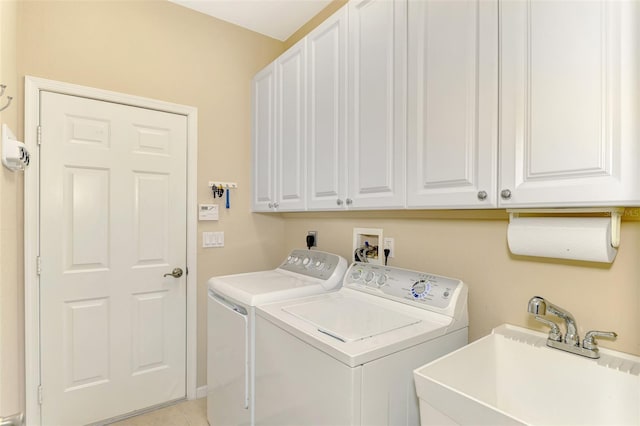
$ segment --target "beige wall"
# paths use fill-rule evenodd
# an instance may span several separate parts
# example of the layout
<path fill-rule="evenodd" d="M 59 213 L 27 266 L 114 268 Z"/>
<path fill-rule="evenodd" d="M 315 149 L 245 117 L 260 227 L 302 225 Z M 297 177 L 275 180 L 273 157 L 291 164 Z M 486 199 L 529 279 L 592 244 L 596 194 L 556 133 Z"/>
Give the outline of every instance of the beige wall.
<path fill-rule="evenodd" d="M 470 340 L 474 340 L 487 334 L 497 325 L 507 323 L 543 330 L 541 326 L 530 318 L 526 311 L 528 299 L 535 295 L 544 297 L 574 313 L 581 335 L 592 329 L 617 332 L 619 336 L 615 342 L 601 340 L 601 345 L 640 356 L 640 221 L 623 221 L 620 248 L 615 262 L 611 265 L 555 260 L 538 260 L 510 255 L 506 241 L 508 219 L 504 210 L 494 211 L 450 212 L 392 212 L 306 213 L 286 214 L 286 249 L 303 246 L 307 230 L 318 230 L 318 249 L 337 253 L 352 259 L 353 227 L 382 228 L 385 237 L 395 237 L 395 256 L 388 265 L 424 271 L 463 279 L 469 287 Z"/>
<path fill-rule="evenodd" d="M 22 242 L 22 174 L 12 172 L 0 166 L 0 345 L 0 417 L 9 416 L 21 412 L 24 404 L 23 357 L 24 335 L 23 329 Z M 5 95 L 0 100 L 0 107 L 6 103 L 6 96 L 12 96 L 14 100 L 10 107 L 0 113 L 0 123 L 6 123 L 19 138 L 22 133 L 18 125 L 19 100 L 21 93 L 17 71 L 16 46 L 16 25 L 17 3 L 13 1 L 0 1 L 0 83 L 7 85 Z"/>
<path fill-rule="evenodd" d="M 198 230 L 225 231 L 225 247 L 221 249 L 198 249 L 198 386 L 206 385 L 206 279 L 215 275 L 244 271 L 243 259 L 250 258 L 253 270 L 274 267 L 283 256 L 283 220 L 279 217 L 250 214 L 250 107 L 251 103 L 250 82 L 254 74 L 283 51 L 283 43 L 162 0 L 150 1 L 58 1 L 20 1 L 18 9 L 18 69 L 21 86 L 24 75 L 28 75 L 115 91 L 198 107 L 198 202 L 213 202 L 207 186 L 209 180 L 235 181 L 240 187 L 231 195 L 231 210 L 221 209 L 219 222 L 200 225 Z M 14 218 L 8 223 L 12 229 L 17 228 L 19 221 Z"/>
<path fill-rule="evenodd" d="M 616 342 L 602 345 L 640 355 L 640 222 L 623 222 L 622 247 L 613 266 L 535 261 L 509 256 L 505 240 L 507 220 L 504 211 L 480 212 L 413 212 L 261 214 L 250 214 L 250 79 L 254 74 L 345 2 L 337 0 L 283 44 L 268 38 L 163 1 L 21 1 L 16 9 L 15 2 L 0 0 L 0 77 L 19 102 L 0 116 L 22 136 L 23 79 L 25 74 L 195 106 L 199 113 L 198 202 L 212 201 L 205 183 L 215 179 L 238 182 L 240 188 L 232 194 L 230 210 L 221 209 L 221 221 L 199 226 L 199 230 L 224 230 L 225 249 L 198 249 L 198 387 L 206 384 L 206 279 L 210 276 L 244 271 L 243 260 L 250 257 L 253 270 L 274 267 L 289 249 L 303 246 L 307 229 L 319 231 L 319 249 L 337 252 L 350 259 L 353 227 L 380 227 L 396 240 L 396 256 L 390 264 L 463 278 L 470 286 L 471 339 L 479 338 L 496 325 L 506 322 L 538 328 L 526 315 L 526 300 L 536 293 L 574 312 L 582 331 L 593 328 L 615 330 L 621 335 Z M 21 408 L 24 380 L 22 372 L 23 342 L 22 207 L 22 177 L 2 169 L 0 180 L 0 278 L 0 313 L 0 417 Z"/>

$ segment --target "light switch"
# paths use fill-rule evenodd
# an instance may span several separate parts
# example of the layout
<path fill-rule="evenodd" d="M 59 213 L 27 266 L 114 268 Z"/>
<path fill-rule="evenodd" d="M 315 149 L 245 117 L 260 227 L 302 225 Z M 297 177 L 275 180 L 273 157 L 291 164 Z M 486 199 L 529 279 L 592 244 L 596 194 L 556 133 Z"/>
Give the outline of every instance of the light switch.
<path fill-rule="evenodd" d="M 224 247 L 224 232 L 203 232 L 203 248 L 220 247 Z"/>

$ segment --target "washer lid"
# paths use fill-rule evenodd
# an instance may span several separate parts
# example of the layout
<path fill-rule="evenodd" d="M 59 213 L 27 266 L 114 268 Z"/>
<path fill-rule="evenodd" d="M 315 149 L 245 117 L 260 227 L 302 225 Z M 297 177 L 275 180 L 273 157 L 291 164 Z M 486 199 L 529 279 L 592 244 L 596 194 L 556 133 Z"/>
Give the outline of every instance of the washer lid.
<path fill-rule="evenodd" d="M 254 306 L 258 304 L 322 293 L 328 291 L 323 288 L 323 280 L 278 269 L 276 270 L 264 271 L 210 278 L 208 287 L 215 292 L 247 306 Z"/>
<path fill-rule="evenodd" d="M 348 298 L 343 298 L 332 300 L 320 300 L 283 307 L 283 311 L 287 312 L 313 325 L 319 331 L 343 342 L 353 342 L 386 333 L 390 331 L 420 323 L 421 319 L 409 316 L 380 306 L 376 306 L 358 299 Z"/>

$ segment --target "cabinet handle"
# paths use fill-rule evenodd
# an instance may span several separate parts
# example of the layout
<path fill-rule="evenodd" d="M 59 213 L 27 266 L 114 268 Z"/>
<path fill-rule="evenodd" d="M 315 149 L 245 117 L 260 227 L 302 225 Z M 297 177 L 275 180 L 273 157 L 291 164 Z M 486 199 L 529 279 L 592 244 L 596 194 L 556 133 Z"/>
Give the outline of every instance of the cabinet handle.
<path fill-rule="evenodd" d="M 342 206 L 343 202 L 341 199 L 337 199 L 336 203 L 338 206 Z"/>
<path fill-rule="evenodd" d="M 511 198 L 512 194 L 510 190 L 508 189 L 503 189 L 500 194 L 502 199 L 507 200 L 508 200 Z"/>
<path fill-rule="evenodd" d="M 488 195 L 486 191 L 479 191 L 477 195 L 477 198 L 482 201 L 486 199 Z"/>
<path fill-rule="evenodd" d="M 346 203 L 348 206 L 352 205 L 353 201 L 349 198 L 346 199 Z"/>
<path fill-rule="evenodd" d="M 274 204 L 273 202 L 273 207 L 276 208 L 280 207 L 279 206 L 279 202 L 275 202 Z"/>
<path fill-rule="evenodd" d="M 271 208 L 275 207 L 274 206 L 273 203 L 269 202 L 271 203 L 268 203 L 268 207 Z"/>

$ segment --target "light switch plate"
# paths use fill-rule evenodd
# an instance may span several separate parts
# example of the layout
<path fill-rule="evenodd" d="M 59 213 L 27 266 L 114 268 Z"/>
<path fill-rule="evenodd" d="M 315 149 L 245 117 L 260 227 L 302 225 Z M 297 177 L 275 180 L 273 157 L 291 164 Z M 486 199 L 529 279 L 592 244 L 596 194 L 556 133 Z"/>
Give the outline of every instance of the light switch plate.
<path fill-rule="evenodd" d="M 224 232 L 203 232 L 203 248 L 213 248 L 224 247 Z"/>

